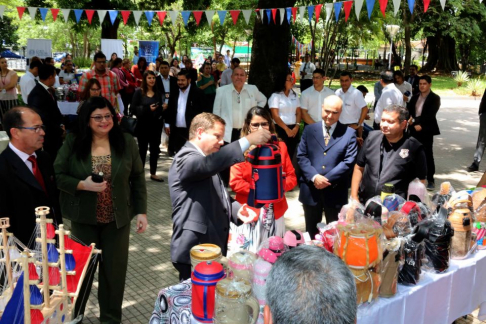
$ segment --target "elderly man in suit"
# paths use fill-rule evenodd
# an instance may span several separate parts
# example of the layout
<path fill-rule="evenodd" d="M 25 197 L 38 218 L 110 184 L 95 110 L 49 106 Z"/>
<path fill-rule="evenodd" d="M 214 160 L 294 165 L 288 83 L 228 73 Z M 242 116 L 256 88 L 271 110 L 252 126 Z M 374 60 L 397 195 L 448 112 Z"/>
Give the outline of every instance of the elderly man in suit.
<path fill-rule="evenodd" d="M 62 137 L 65 130 L 63 123 L 63 117 L 59 109 L 53 86 L 55 82 L 56 72 L 54 65 L 44 64 L 39 69 L 39 81 L 30 93 L 28 97 L 28 105 L 35 108 L 40 115 L 45 126 L 46 126 L 44 147 L 44 151 L 48 152 L 53 162 L 55 160 L 58 151 L 62 144 Z"/>
<path fill-rule="evenodd" d="M 341 99 L 335 95 L 327 96 L 322 107 L 322 122 L 309 125 L 305 128 L 298 149 L 297 160 L 301 170 L 300 189 L 299 201 L 303 204 L 307 232 L 313 237 L 318 233 L 317 225 L 322 219 L 322 212 L 324 211 L 327 223 L 337 220 L 340 209 L 348 200 L 348 193 L 351 171 L 355 162 L 357 151 L 356 131 L 339 122 L 343 103 Z"/>
<path fill-rule="evenodd" d="M 0 213 L 0 217 L 10 217 L 10 231 L 24 244 L 30 248 L 34 248 L 35 243 L 33 234 L 36 226 L 35 208 L 41 206 L 48 206 L 51 210 L 50 216 L 58 224 L 62 224 L 62 219 L 58 200 L 59 194 L 54 178 L 54 172 L 51 159 L 47 153 L 40 150 L 44 144 L 45 129 L 40 116 L 34 110 L 24 107 L 17 107 L 8 111 L 4 116 L 3 125 L 10 139 L 9 145 L 0 155 Z"/>
<path fill-rule="evenodd" d="M 433 153 L 433 137 L 436 135 L 440 135 L 440 132 L 436 116 L 440 107 L 441 103 L 440 97 L 431 90 L 432 82 L 431 76 L 426 75 L 419 76 L 419 93 L 414 95 L 407 106 L 410 114 L 409 127 L 411 135 L 417 139 L 423 146 L 427 162 L 427 189 L 431 190 L 435 189 L 434 177 L 435 171 L 435 165 Z"/>
<path fill-rule="evenodd" d="M 184 280 L 190 278 L 191 270 L 190 249 L 197 244 L 206 243 L 216 244 L 221 248 L 223 255 L 226 255 L 229 232 L 229 221 L 238 224 L 238 219 L 246 223 L 252 221 L 256 215 L 245 215 L 239 203 L 231 199 L 222 182 L 218 173 L 236 163 L 244 161 L 244 153 L 250 146 L 266 143 L 271 136 L 269 131 L 262 129 L 223 147 L 223 139 L 225 132 L 225 121 L 220 117 L 210 113 L 203 113 L 196 116 L 192 121 L 189 132 L 189 140 L 175 157 L 169 171 L 169 185 L 172 204 L 173 235 L 171 241 L 171 259 L 175 268 L 179 271 L 179 279 Z"/>

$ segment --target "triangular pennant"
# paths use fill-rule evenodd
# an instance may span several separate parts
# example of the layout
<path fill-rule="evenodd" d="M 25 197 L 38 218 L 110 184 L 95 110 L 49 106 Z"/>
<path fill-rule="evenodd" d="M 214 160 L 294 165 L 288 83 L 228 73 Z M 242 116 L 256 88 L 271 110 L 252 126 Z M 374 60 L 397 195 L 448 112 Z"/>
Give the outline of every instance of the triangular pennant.
<path fill-rule="evenodd" d="M 334 5 L 335 18 L 336 22 L 338 22 L 340 13 L 342 6 L 342 2 L 335 2 Z"/>
<path fill-rule="evenodd" d="M 28 7 L 29 13 L 32 20 L 35 20 L 35 16 L 37 12 L 37 7 Z"/>
<path fill-rule="evenodd" d="M 445 10 L 445 8 L 446 0 L 440 0 L 440 3 L 443 10 Z"/>
<path fill-rule="evenodd" d="M 346 23 L 349 17 L 353 2 L 354 1 L 345 1 L 344 4 L 345 17 L 345 21 Z M 397 0 L 399 1 L 401 0 Z"/>
<path fill-rule="evenodd" d="M 3 19 L 4 9 L 5 11 L 5 5 L 1 5 L 0 8 L 0 19 Z"/>
<path fill-rule="evenodd" d="M 211 27 L 212 24 L 212 19 L 215 13 L 215 10 L 206 10 L 205 13 L 208 23 Z"/>
<path fill-rule="evenodd" d="M 397 15 L 399 8 L 400 10 L 400 2 L 402 1 L 398 0 L 393 0 L 394 10 L 394 16 L 396 16 L 396 13 Z"/>
<path fill-rule="evenodd" d="M 236 25 L 238 19 L 239 13 L 240 15 L 240 10 L 230 10 L 230 14 L 231 14 L 234 25 Z"/>
<path fill-rule="evenodd" d="M 408 0 L 409 9 L 411 13 L 412 15 L 413 13 L 414 8 L 415 0 Z"/>
<path fill-rule="evenodd" d="M 285 14 L 285 8 L 279 8 L 280 18 L 280 24 L 282 25 L 284 20 Z"/>
<path fill-rule="evenodd" d="M 309 6 L 307 7 L 308 13 L 308 17 L 309 23 L 311 22 L 313 14 L 314 14 L 314 10 L 315 6 Z"/>
<path fill-rule="evenodd" d="M 150 27 L 153 20 L 154 15 L 154 11 L 145 11 L 145 15 L 149 25 Z"/>
<path fill-rule="evenodd" d="M 218 10 L 217 12 L 218 14 L 221 26 L 223 26 L 224 22 L 227 12 L 226 10 Z"/>
<path fill-rule="evenodd" d="M 192 11 L 181 11 L 181 13 L 183 20 L 184 25 L 187 26 L 188 20 L 190 16 L 191 12 Z"/>
<path fill-rule="evenodd" d="M 50 9 L 53 17 L 53 21 L 56 21 L 59 11 L 60 10 L 56 8 L 52 8 Z"/>
<path fill-rule="evenodd" d="M 68 21 L 71 9 L 61 9 L 61 11 L 62 11 L 65 22 L 66 24 Z"/>
<path fill-rule="evenodd" d="M 357 19 L 358 21 L 359 19 L 360 13 L 362 8 L 363 2 L 363 0 L 357 0 L 353 1 L 355 2 L 355 12 Z"/>
<path fill-rule="evenodd" d="M 430 0 L 424 0 L 424 13 L 427 11 L 430 4 Z M 481 2 L 483 0 L 480 0 L 480 4 Z"/>
<path fill-rule="evenodd" d="M 89 10 L 87 9 L 85 10 L 86 14 L 89 24 L 93 23 L 92 22 L 92 20 L 95 10 Z"/>
<path fill-rule="evenodd" d="M 387 16 L 385 14 L 388 1 L 389 0 L 379 0 L 380 5 L 380 9 L 384 18 L 385 17 Z M 427 0 L 429 1 L 431 0 Z"/>
<path fill-rule="evenodd" d="M 108 10 L 97 10 L 98 15 L 100 23 L 100 25 L 102 24 L 105 18 L 107 11 Z"/>
<path fill-rule="evenodd" d="M 298 8 L 297 7 L 292 7 L 291 9 L 294 23 L 296 21 L 297 13 Z"/>
<path fill-rule="evenodd" d="M 76 18 L 76 22 L 79 23 L 81 16 L 84 10 L 80 9 L 74 9 L 75 16 Z"/>
<path fill-rule="evenodd" d="M 174 11 L 169 11 L 169 15 L 171 19 L 171 21 L 174 27 L 176 24 L 179 13 L 180 12 L 176 10 Z"/>
<path fill-rule="evenodd" d="M 322 4 L 318 4 L 320 5 L 316 5 L 315 8 L 316 23 L 318 23 L 318 22 L 320 15 L 322 7 Z"/>
<path fill-rule="evenodd" d="M 141 16 L 143 12 L 141 11 L 133 11 L 133 15 L 137 26 L 139 25 L 139 23 Z"/>
<path fill-rule="evenodd" d="M 18 12 L 19 18 L 20 19 L 22 19 L 23 14 L 26 8 L 27 7 L 16 7 Z"/>
<path fill-rule="evenodd" d="M 278 9 L 275 8 L 271 9 L 272 16 L 274 24 L 276 24 L 276 14 L 277 10 Z"/>
<path fill-rule="evenodd" d="M 264 8 L 264 12 L 265 10 L 267 17 L 267 21 L 269 25 L 271 22 L 271 10 L 266 9 L 266 11 Z"/>
<path fill-rule="evenodd" d="M 246 23 L 248 26 L 249 22 L 249 21 L 251 17 L 252 10 L 251 9 L 249 10 L 242 10 L 243 15 Z"/>
<path fill-rule="evenodd" d="M 192 12 L 196 21 L 197 26 L 199 26 L 203 11 L 194 11 Z"/>
<path fill-rule="evenodd" d="M 288 7 L 287 9 L 286 7 L 286 16 L 288 24 L 290 25 L 291 21 L 292 13 L 292 8 Z"/>
<path fill-rule="evenodd" d="M 299 7 L 299 18 L 301 22 L 304 22 L 304 19 L 305 7 Z"/>
<path fill-rule="evenodd" d="M 333 3 L 327 3 L 326 5 L 325 3 L 326 13 L 326 23 L 330 20 L 332 13 L 333 7 Z"/>
<path fill-rule="evenodd" d="M 110 20 L 112 25 L 114 25 L 115 21 L 117 18 L 118 14 L 118 10 L 109 10 L 108 13 L 109 11 Z"/>
<path fill-rule="evenodd" d="M 165 18 L 166 16 L 166 11 L 157 11 L 157 15 L 159 19 L 160 24 L 162 27 Z"/>
<path fill-rule="evenodd" d="M 374 7 L 375 1 L 375 0 L 366 0 L 368 15 L 369 20 L 370 18 Z"/>
<path fill-rule="evenodd" d="M 121 14 L 123 19 L 124 25 L 126 25 L 128 21 L 131 11 L 127 10 L 123 10 L 125 11 L 121 11 Z"/>
<path fill-rule="evenodd" d="M 41 16 L 42 19 L 45 23 L 45 19 L 48 11 L 48 8 L 39 8 L 39 9 Z M 1 14 L 2 16 L 3 14 L 3 10 Z M 1 7 L 0 9 L 1 11 Z"/>

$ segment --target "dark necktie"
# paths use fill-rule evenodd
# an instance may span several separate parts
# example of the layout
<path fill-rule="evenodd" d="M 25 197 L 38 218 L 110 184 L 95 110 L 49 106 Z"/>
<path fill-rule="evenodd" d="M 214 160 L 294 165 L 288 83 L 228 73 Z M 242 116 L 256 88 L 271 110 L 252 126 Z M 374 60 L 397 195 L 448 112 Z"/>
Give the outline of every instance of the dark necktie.
<path fill-rule="evenodd" d="M 55 101 L 55 90 L 53 88 L 49 87 L 48 90 L 48 91 L 50 94 L 53 100 Z"/>
<path fill-rule="evenodd" d="M 331 126 L 325 126 L 326 130 L 326 134 L 324 138 L 325 140 L 325 145 L 327 146 L 329 142 L 330 138 L 330 132 Z"/>
<path fill-rule="evenodd" d="M 34 176 L 38 182 L 41 186 L 45 193 L 47 194 L 46 188 L 44 182 L 40 169 L 38 167 L 36 158 L 34 155 L 30 155 L 28 159 L 32 164 L 32 169 Z"/>

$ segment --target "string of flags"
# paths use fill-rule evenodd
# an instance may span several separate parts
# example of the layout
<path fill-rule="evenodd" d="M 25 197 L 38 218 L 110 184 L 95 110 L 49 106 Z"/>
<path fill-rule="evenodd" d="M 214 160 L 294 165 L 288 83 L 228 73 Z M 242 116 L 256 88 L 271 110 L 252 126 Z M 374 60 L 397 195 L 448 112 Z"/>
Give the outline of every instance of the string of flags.
<path fill-rule="evenodd" d="M 306 52 L 310 52 L 312 47 L 312 39 L 309 44 L 304 44 L 300 43 L 292 34 L 292 44 L 294 44 L 296 49 L 297 50 L 302 54 Z"/>
<path fill-rule="evenodd" d="M 30 7 L 16 7 L 19 18 L 21 20 L 27 8 L 31 18 L 34 20 L 38 9 L 44 22 L 49 11 L 51 12 L 53 20 L 56 21 L 60 10 L 66 23 L 72 10 L 73 10 L 77 24 L 85 16 L 90 25 L 96 11 L 100 22 L 104 21 L 106 15 L 108 14 L 111 23 L 114 24 L 120 13 L 125 26 L 132 13 L 137 26 L 138 26 L 143 13 L 150 27 L 156 14 L 161 26 L 165 19 L 168 14 L 173 25 L 175 25 L 178 17 L 181 16 L 186 27 L 192 13 L 198 27 L 204 13 L 209 24 L 212 23 L 213 16 L 217 13 L 222 26 L 228 13 L 228 11 L 235 26 L 241 13 L 248 26 L 253 11 L 264 24 L 266 15 L 268 24 L 283 24 L 285 20 L 289 24 L 299 19 L 303 22 L 305 13 L 307 11 L 309 23 L 315 18 L 317 24 L 321 16 L 325 11 L 325 21 L 326 23 L 331 19 L 333 10 L 336 23 L 340 19 L 341 11 L 344 11 L 345 23 L 349 18 L 353 4 L 354 3 L 355 13 L 358 21 L 362 9 L 364 0 L 347 0 L 345 1 L 297 7 L 281 8 L 234 10 L 187 10 L 179 11 L 175 10 L 171 11 L 111 10 L 87 9 L 65 9 Z M 370 19 L 376 0 L 366 0 L 366 6 L 368 14 L 368 18 Z M 384 18 L 388 0 L 378 0 L 380 9 Z M 400 7 L 400 0 L 392 0 L 394 8 L 393 11 L 395 17 Z M 410 12 L 413 13 L 415 0 L 407 0 Z M 6 6 L 0 4 L 0 17 L 2 20 Z M 424 8 L 425 13 L 428 9 L 430 0 L 423 0 Z M 447 0 L 439 0 L 443 11 Z M 279 12 L 280 21 L 277 21 L 277 12 Z M 478 0 L 481 4 L 483 0 Z"/>

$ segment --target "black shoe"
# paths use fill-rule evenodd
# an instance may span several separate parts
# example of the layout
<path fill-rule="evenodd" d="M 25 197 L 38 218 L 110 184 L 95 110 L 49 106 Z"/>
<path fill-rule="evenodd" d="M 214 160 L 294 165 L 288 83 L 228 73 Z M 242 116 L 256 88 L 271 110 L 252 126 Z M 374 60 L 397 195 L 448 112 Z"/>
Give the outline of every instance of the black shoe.
<path fill-rule="evenodd" d="M 433 182 L 428 182 L 427 187 L 426 187 L 428 191 L 433 191 L 435 188 L 435 183 Z"/>
<path fill-rule="evenodd" d="M 163 182 L 165 181 L 161 178 L 154 176 L 156 177 L 151 176 L 150 179 L 153 181 L 159 182 Z"/>
<path fill-rule="evenodd" d="M 479 165 L 475 162 L 473 162 L 468 168 L 467 166 L 467 171 L 470 172 L 478 171 L 479 167 Z"/>

